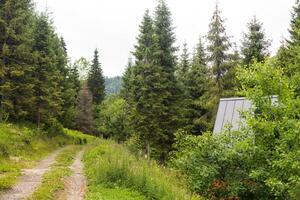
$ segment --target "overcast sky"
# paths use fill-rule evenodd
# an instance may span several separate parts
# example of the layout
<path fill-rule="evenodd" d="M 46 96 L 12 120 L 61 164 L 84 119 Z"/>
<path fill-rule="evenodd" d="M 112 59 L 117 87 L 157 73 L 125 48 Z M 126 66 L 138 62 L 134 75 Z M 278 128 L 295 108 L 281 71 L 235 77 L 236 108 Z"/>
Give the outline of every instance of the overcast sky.
<path fill-rule="evenodd" d="M 135 43 L 138 32 L 138 28 L 144 13 L 147 8 L 153 12 L 156 5 L 156 0 L 66 0 L 35 0 L 38 11 L 44 11 L 47 6 L 52 15 L 57 32 L 66 39 L 69 55 L 73 61 L 83 56 L 91 60 L 94 48 L 98 48 L 100 52 L 100 57 L 105 76 L 110 76 L 122 75 L 126 64 Z M 296 0 L 219 0 L 219 6 L 222 13 L 222 17 L 226 19 L 225 23 L 228 35 L 232 36 L 231 41 L 236 42 L 239 46 L 243 31 L 246 31 L 246 25 L 254 15 L 264 23 L 264 27 L 268 38 L 272 40 L 271 53 L 275 53 L 284 37 L 288 37 L 288 29 L 290 21 L 292 8 Z M 188 44 L 191 52 L 197 42 L 200 35 L 206 35 L 211 16 L 215 7 L 216 0 L 167 0 L 168 4 L 171 10 L 177 39 L 177 45 L 180 47 L 185 40 Z"/>

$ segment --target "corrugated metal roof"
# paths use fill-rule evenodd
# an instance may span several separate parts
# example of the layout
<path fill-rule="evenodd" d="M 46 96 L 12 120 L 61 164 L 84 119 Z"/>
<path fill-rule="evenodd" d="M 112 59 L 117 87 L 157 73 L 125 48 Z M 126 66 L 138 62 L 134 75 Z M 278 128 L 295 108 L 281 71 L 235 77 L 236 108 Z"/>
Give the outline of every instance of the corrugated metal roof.
<path fill-rule="evenodd" d="M 239 130 L 244 124 L 243 119 L 240 115 L 244 112 L 249 111 L 252 107 L 252 102 L 243 97 L 240 97 L 236 98 L 228 98 L 220 99 L 220 101 L 217 115 L 214 127 L 213 134 L 217 134 L 221 133 L 224 129 L 224 128 L 229 126 L 232 130 Z M 278 104 L 278 96 L 270 96 L 273 104 Z"/>
<path fill-rule="evenodd" d="M 241 112 L 249 111 L 252 106 L 252 105 L 251 101 L 247 100 L 244 98 L 228 98 L 224 99 L 220 99 L 220 101 L 217 115 L 213 132 L 216 134 L 221 133 L 224 129 L 224 128 L 228 126 L 233 130 L 238 130 L 243 124 L 242 120 L 243 120 L 241 116 L 240 117 Z"/>

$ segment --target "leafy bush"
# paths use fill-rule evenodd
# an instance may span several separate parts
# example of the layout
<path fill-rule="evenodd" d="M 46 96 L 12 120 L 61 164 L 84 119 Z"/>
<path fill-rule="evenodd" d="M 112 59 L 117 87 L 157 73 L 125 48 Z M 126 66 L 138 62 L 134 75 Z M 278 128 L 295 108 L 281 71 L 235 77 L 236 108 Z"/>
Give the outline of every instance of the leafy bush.
<path fill-rule="evenodd" d="M 6 159 L 9 155 L 8 149 L 8 145 L 7 145 L 4 143 L 0 141 L 0 157 L 6 157 Z"/>
<path fill-rule="evenodd" d="M 255 107 L 251 112 L 245 114 L 247 127 L 238 131 L 225 131 L 220 135 L 213 135 L 209 133 L 199 136 L 192 136 L 182 133 L 177 133 L 177 142 L 175 146 L 177 152 L 173 154 L 171 165 L 187 175 L 190 188 L 197 192 L 211 199 L 299 199 L 300 167 L 300 98 L 294 94 L 295 83 L 291 81 L 283 75 L 283 70 L 275 65 L 275 60 L 269 60 L 264 64 L 256 63 L 248 69 L 241 69 L 239 73 L 239 78 L 242 84 L 243 94 L 254 103 Z M 277 95 L 278 101 L 274 103 L 270 96 Z"/>
<path fill-rule="evenodd" d="M 110 142 L 103 142 L 100 145 L 93 149 L 88 151 L 85 155 L 84 158 L 85 165 L 90 187 L 99 187 L 116 189 L 114 188 L 127 188 L 133 191 L 135 191 L 146 197 L 146 199 L 169 200 L 183 200 L 200 199 L 198 197 L 191 195 L 185 187 L 185 182 L 180 180 L 174 172 L 162 168 L 153 162 L 149 163 L 143 159 L 139 159 L 129 153 L 127 149 L 121 145 Z M 95 196 L 92 194 L 88 194 L 88 196 Z"/>
<path fill-rule="evenodd" d="M 106 138 L 110 138 L 115 140 L 119 142 L 122 142 L 129 138 L 129 131 L 127 127 L 127 119 L 128 117 L 125 108 L 125 103 L 124 99 L 123 99 L 118 96 L 113 95 L 108 97 L 107 97 L 103 104 L 98 106 L 99 111 L 99 115 L 96 120 L 96 125 L 99 132 Z"/>
<path fill-rule="evenodd" d="M 55 119 L 50 119 L 48 123 L 45 126 L 45 131 L 51 136 L 63 135 L 64 134 L 63 129 L 63 128 L 62 124 Z"/>

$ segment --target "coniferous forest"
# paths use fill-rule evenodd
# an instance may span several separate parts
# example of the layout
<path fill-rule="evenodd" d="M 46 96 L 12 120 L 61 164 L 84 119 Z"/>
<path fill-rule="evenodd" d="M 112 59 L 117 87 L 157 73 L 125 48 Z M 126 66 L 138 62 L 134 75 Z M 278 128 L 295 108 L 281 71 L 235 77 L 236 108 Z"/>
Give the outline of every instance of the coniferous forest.
<path fill-rule="evenodd" d="M 300 2 L 297 0 L 291 11 L 289 37 L 285 39 L 275 55 L 271 55 L 269 48 L 272 42 L 266 36 L 263 22 L 256 16 L 250 18 L 241 42 L 236 46 L 227 32 L 225 17 L 217 4 L 211 16 L 207 33 L 199 33 L 199 40 L 191 50 L 185 42 L 180 49 L 176 44 L 176 33 L 170 8 L 165 0 L 158 0 L 154 11 L 146 10 L 139 26 L 139 33 L 125 71 L 122 77 L 108 78 L 104 76 L 101 61 L 101 46 L 96 49 L 91 49 L 92 61 L 82 57 L 72 62 L 68 54 L 68 46 L 63 37 L 56 32 L 51 16 L 48 12 L 37 13 L 32 0 L 2 0 L 0 4 L 0 125 L 0 200 L 2 190 L 9 188 L 11 182 L 2 182 L 1 175 L 5 176 L 10 167 L 10 154 L 15 156 L 11 149 L 19 148 L 15 143 L 10 145 L 5 139 L 26 129 L 19 128 L 15 131 L 8 131 L 11 124 L 18 127 L 25 126 L 34 129 L 33 133 L 21 139 L 22 144 L 34 147 L 33 139 L 38 133 L 61 146 L 67 145 L 70 137 L 78 144 L 92 143 L 101 138 L 83 157 L 88 181 L 91 186 L 87 199 L 99 199 L 100 193 L 93 184 L 99 184 L 107 190 L 127 188 L 140 194 L 134 197 L 117 197 L 117 199 L 165 199 L 170 200 L 181 199 L 300 199 Z M 249 112 L 240 113 L 246 126 L 237 130 L 227 127 L 219 134 L 213 134 L 220 98 L 244 97 L 253 103 L 253 107 Z M 168 182 L 164 170 L 176 177 Z M 77 136 L 79 131 L 89 136 Z M 20 175 L 13 175 L 6 179 L 10 180 Z M 45 199 L 41 195 L 31 199 Z M 72 154 L 73 150 L 65 154 L 65 157 Z M 69 135 L 72 129 L 77 134 Z M 131 163 L 137 172 L 132 172 Z M 117 158 L 116 152 L 124 157 Z M 92 163 L 97 158 L 100 162 Z M 278 101 L 273 102 L 274 95 Z M 9 135 L 4 137 L 6 130 Z M 124 160 L 121 164 L 117 160 Z M 115 150 L 109 148 L 121 148 Z"/>

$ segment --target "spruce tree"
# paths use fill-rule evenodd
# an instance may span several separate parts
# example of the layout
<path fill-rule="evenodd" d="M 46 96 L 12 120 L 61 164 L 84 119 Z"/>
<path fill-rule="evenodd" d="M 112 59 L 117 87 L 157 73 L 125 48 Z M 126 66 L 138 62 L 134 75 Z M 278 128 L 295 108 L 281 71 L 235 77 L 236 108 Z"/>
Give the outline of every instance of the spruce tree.
<path fill-rule="evenodd" d="M 244 34 L 244 38 L 243 38 L 241 51 L 243 55 L 243 64 L 247 65 L 251 64 L 254 60 L 258 62 L 264 61 L 267 56 L 269 55 L 268 48 L 270 45 L 270 41 L 266 39 L 266 36 L 263 30 L 263 25 L 254 15 L 254 18 L 248 24 L 248 32 Z"/>
<path fill-rule="evenodd" d="M 124 81 L 126 82 L 129 93 L 126 100 L 130 107 L 130 119 L 133 128 L 142 145 L 143 149 L 150 159 L 151 149 L 155 149 L 155 141 L 159 133 L 157 110 L 155 110 L 155 103 L 160 104 L 159 99 L 160 100 L 155 91 L 159 85 L 158 83 L 158 79 L 160 67 L 155 65 L 154 54 L 156 51 L 156 44 L 153 27 L 153 22 L 148 10 L 144 14 L 143 20 L 140 26 L 140 33 L 137 39 L 137 44 L 133 53 L 135 57 L 135 65 L 128 70 L 129 79 Z"/>
<path fill-rule="evenodd" d="M 33 6 L 31 0 L 5 0 L 0 2 L 0 58 L 1 56 L 0 65 L 0 121 L 6 116 L 14 120 L 23 119 L 28 117 L 31 103 L 34 99 L 33 92 L 32 70 L 33 72 L 32 63 L 33 57 L 31 49 L 32 43 Z"/>
<path fill-rule="evenodd" d="M 156 108 L 160 110 L 158 117 L 158 127 L 160 127 L 160 137 L 158 137 L 156 142 L 160 152 L 160 156 L 161 160 L 165 160 L 171 148 L 174 138 L 174 134 L 182 124 L 183 122 L 181 121 L 182 117 L 180 112 L 180 108 L 183 102 L 181 95 L 182 91 L 180 89 L 179 85 L 175 76 L 176 64 L 176 55 L 177 47 L 173 46 L 176 40 L 172 23 L 171 13 L 165 1 L 166 0 L 159 0 L 158 4 L 155 10 L 154 19 L 154 31 L 155 39 L 157 42 L 157 49 L 155 52 L 155 64 L 161 67 L 160 77 L 157 83 L 159 87 L 157 94 L 159 94 L 160 102 L 160 107 Z"/>
<path fill-rule="evenodd" d="M 300 44 L 300 31 L 299 33 L 300 27 L 300 1 L 298 0 L 296 0 L 296 2 L 293 8 L 292 17 L 292 18 L 289 31 L 290 35 L 290 39 L 288 41 L 289 46 L 293 46 L 298 45 Z"/>
<path fill-rule="evenodd" d="M 62 83 L 62 100 L 63 98 L 62 114 L 60 117 L 60 121 L 63 125 L 64 127 L 69 128 L 75 128 L 75 121 L 76 107 L 78 95 L 80 88 L 79 74 L 77 69 L 72 67 L 68 66 L 64 75 L 64 80 Z"/>
<path fill-rule="evenodd" d="M 220 17 L 221 12 L 216 4 L 216 8 L 213 14 L 213 16 L 209 25 L 209 31 L 207 37 L 209 44 L 208 43 L 209 61 L 211 62 L 212 66 L 213 73 L 216 79 L 217 85 L 218 85 L 218 89 L 220 94 L 222 93 L 222 77 L 223 77 L 227 70 L 228 69 L 224 68 L 224 63 L 227 61 L 228 57 L 228 52 L 230 45 L 228 36 L 226 34 L 226 30 L 224 24 L 224 20 Z"/>
<path fill-rule="evenodd" d="M 32 107 L 34 111 L 32 115 L 34 120 L 39 127 L 42 123 L 51 124 L 58 119 L 58 118 L 62 113 L 62 105 L 63 101 L 62 96 L 62 87 L 61 83 L 63 79 L 62 69 L 63 61 L 60 59 L 58 59 L 59 53 L 57 48 L 59 48 L 59 40 L 56 34 L 47 14 L 43 13 L 39 16 L 37 16 L 36 23 L 34 31 L 34 41 L 33 49 L 35 57 L 34 83 L 35 101 Z"/>
<path fill-rule="evenodd" d="M 240 54 L 239 53 L 239 52 L 236 47 L 235 49 L 233 52 L 233 53 L 228 54 L 228 59 L 226 63 L 224 63 L 224 67 L 227 71 L 226 72 L 222 78 L 223 88 L 222 97 L 233 97 L 237 95 L 238 87 L 240 86 L 236 76 L 237 68 L 238 66 L 242 65 L 242 61 L 243 61 Z"/>
<path fill-rule="evenodd" d="M 94 53 L 94 57 L 92 63 L 90 71 L 89 71 L 87 83 L 90 90 L 93 96 L 93 103 L 95 104 L 99 104 L 104 100 L 105 94 L 105 82 L 102 70 L 101 65 L 99 61 L 99 53 L 97 49 L 95 49 Z"/>
<path fill-rule="evenodd" d="M 171 76 L 170 79 L 172 79 L 176 66 L 176 56 L 175 54 L 178 48 L 174 46 L 174 44 L 176 40 L 172 23 L 171 13 L 167 5 L 165 0 L 159 0 L 157 6 L 155 10 L 154 27 L 154 31 L 157 38 L 158 43 L 159 63 L 159 64 L 165 68 L 164 70 Z"/>
<path fill-rule="evenodd" d="M 128 65 L 127 63 L 126 69 L 122 77 L 122 83 L 121 96 L 128 102 L 129 102 L 132 96 L 132 89 L 131 91 L 132 85 L 132 81 L 134 77 L 132 77 L 133 75 L 133 65 L 132 58 L 129 58 L 128 61 Z"/>
<path fill-rule="evenodd" d="M 190 63 L 188 50 L 187 45 L 187 43 L 184 43 L 183 46 L 182 55 L 181 53 L 181 58 L 178 69 L 178 73 L 177 74 L 179 82 L 183 85 L 187 84 L 186 83 L 187 77 L 187 75 L 190 69 Z"/>
<path fill-rule="evenodd" d="M 278 63 L 282 66 L 284 67 L 286 75 L 290 77 L 295 83 L 300 82 L 300 49 L 300 1 L 298 0 L 297 0 L 294 7 L 293 6 L 292 19 L 290 25 L 289 31 L 290 33 L 290 39 L 289 39 L 282 44 L 277 54 Z M 298 84 L 297 84 L 295 89 L 298 96 L 300 96 L 300 85 Z"/>
<path fill-rule="evenodd" d="M 53 81 L 55 81 L 58 85 L 58 86 L 56 90 L 56 93 L 52 94 L 55 99 L 57 105 L 59 105 L 56 109 L 58 110 L 56 119 L 57 118 L 61 120 L 59 121 L 65 125 L 70 124 L 72 120 L 74 123 L 74 119 L 69 119 L 70 115 L 69 115 L 71 107 L 72 107 L 74 103 L 76 103 L 75 95 L 76 95 L 72 87 L 72 83 L 68 80 L 69 78 L 68 57 L 66 47 L 66 45 L 62 37 L 57 37 L 59 36 L 55 33 L 53 36 L 52 47 L 54 54 L 53 61 L 55 64 L 55 68 L 54 73 L 56 73 L 57 74 L 53 77 Z M 64 122 L 69 121 L 69 123 Z M 69 125 L 67 126 L 70 127 Z"/>
<path fill-rule="evenodd" d="M 137 44 L 133 53 L 135 57 L 135 64 L 131 69 L 130 88 L 132 96 L 129 102 L 131 109 L 130 113 L 132 117 L 130 117 L 132 126 L 140 141 L 146 153 L 164 161 L 171 147 L 173 139 L 173 135 L 178 125 L 178 118 L 176 105 L 177 101 L 178 86 L 175 77 L 175 50 L 173 46 L 174 39 L 171 24 L 170 13 L 164 1 L 160 1 L 156 9 L 155 20 L 152 20 L 147 9 L 140 27 L 140 33 L 137 39 Z"/>
<path fill-rule="evenodd" d="M 80 87 L 79 76 L 78 72 L 76 68 L 71 67 L 68 59 L 67 50 L 66 44 L 63 37 L 59 37 L 55 36 L 55 44 L 53 48 L 55 51 L 55 55 L 56 65 L 58 69 L 59 74 L 57 77 L 57 82 L 59 83 L 61 91 L 62 106 L 61 107 L 61 114 L 59 115 L 59 119 L 63 126 L 69 128 L 75 128 L 75 110 L 77 102 L 77 98 Z"/>
<path fill-rule="evenodd" d="M 213 97 L 213 85 L 212 76 L 207 64 L 207 57 L 204 46 L 200 38 L 194 52 L 191 67 L 191 69 L 188 74 L 187 83 L 187 90 L 189 95 L 188 108 L 189 113 L 188 118 L 188 124 L 186 128 L 189 133 L 197 135 L 201 134 L 206 131 L 211 130 L 212 126 L 212 109 L 210 106 L 210 102 Z"/>

